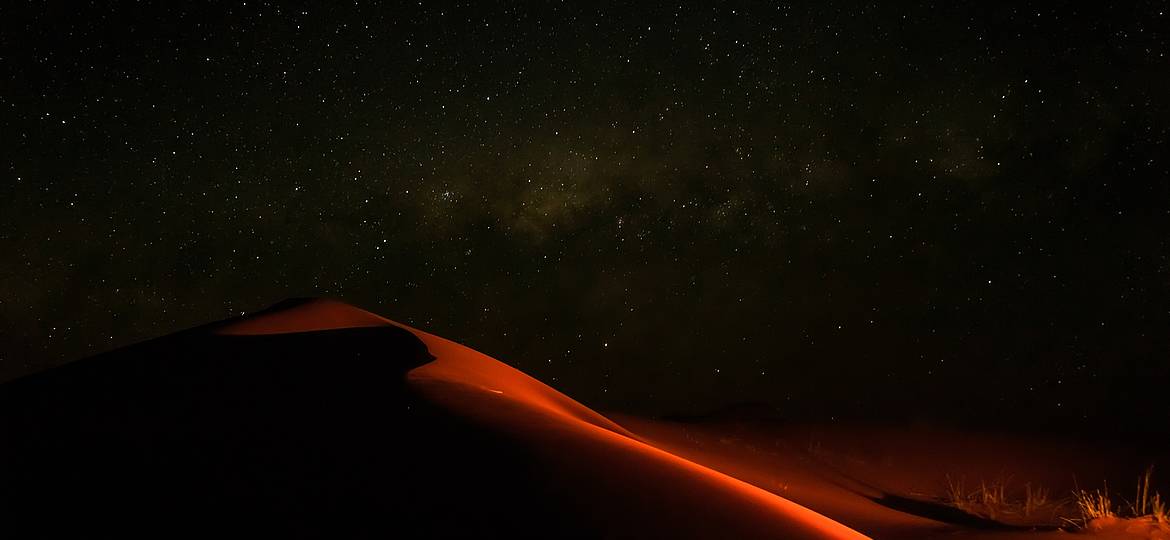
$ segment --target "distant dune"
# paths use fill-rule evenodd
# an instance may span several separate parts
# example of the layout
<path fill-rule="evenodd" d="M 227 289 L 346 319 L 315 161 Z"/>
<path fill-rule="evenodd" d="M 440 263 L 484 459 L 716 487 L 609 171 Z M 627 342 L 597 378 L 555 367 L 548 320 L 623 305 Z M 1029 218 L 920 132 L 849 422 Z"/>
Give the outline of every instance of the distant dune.
<path fill-rule="evenodd" d="M 182 332 L 73 363 L 0 386 L 0 525 L 11 531 L 34 530 L 37 536 L 113 537 L 281 537 L 740 538 L 825 539 L 1036 536 L 1020 527 L 988 527 L 890 502 L 881 491 L 799 455 L 769 450 L 673 425 L 630 418 L 617 423 L 515 369 L 464 346 L 335 301 L 297 299 L 251 315 Z M 807 504 L 832 515 L 832 519 L 784 496 L 790 488 Z"/>

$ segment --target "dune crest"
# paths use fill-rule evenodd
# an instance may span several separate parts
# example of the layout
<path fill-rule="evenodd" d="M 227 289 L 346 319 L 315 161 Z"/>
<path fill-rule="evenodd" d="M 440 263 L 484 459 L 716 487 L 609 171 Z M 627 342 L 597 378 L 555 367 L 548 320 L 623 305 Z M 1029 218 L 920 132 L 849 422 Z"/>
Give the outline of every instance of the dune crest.
<path fill-rule="evenodd" d="M 531 377 L 499 361 L 459 344 L 338 301 L 329 299 L 307 299 L 285 302 L 217 328 L 214 333 L 225 335 L 267 335 L 366 327 L 393 326 L 407 330 L 421 339 L 437 360 L 410 372 L 408 377 L 415 381 L 438 380 L 459 383 L 528 403 L 568 417 L 572 417 L 627 436 L 633 435 L 608 419 Z"/>
<path fill-rule="evenodd" d="M 225 335 L 266 335 L 304 332 L 350 328 L 389 326 L 392 322 L 374 314 L 335 300 L 316 298 L 286 300 L 261 311 L 227 321 L 214 329 L 214 333 Z"/>

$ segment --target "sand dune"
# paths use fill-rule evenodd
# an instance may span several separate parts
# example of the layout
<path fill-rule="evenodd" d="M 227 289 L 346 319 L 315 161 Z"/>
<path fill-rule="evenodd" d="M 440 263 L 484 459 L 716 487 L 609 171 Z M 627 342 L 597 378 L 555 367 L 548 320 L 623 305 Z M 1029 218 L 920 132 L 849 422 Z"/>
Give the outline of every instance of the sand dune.
<path fill-rule="evenodd" d="M 167 336 L 0 385 L 0 504 L 9 532 L 35 527 L 36 536 L 204 537 L 211 536 L 315 537 L 694 538 L 867 538 L 860 533 L 772 493 L 651 446 L 612 421 L 513 368 L 463 346 L 337 302 L 312 300 L 282 303 L 260 313 Z"/>
<path fill-rule="evenodd" d="M 537 451 L 539 475 L 576 492 L 570 497 L 582 519 L 603 525 L 606 536 L 625 536 L 640 531 L 692 537 L 866 538 L 859 533 L 774 494 L 646 444 L 614 422 L 519 371 L 465 346 L 336 302 L 317 300 L 284 310 L 245 319 L 216 330 L 220 333 L 233 335 L 283 333 L 316 326 L 326 320 L 371 327 L 378 322 L 407 329 L 420 339 L 437 359 L 407 373 L 407 380 L 433 401 L 483 425 L 525 442 Z"/>
<path fill-rule="evenodd" d="M 726 432 L 627 417 L 607 418 L 514 368 L 456 343 L 333 300 L 286 301 L 262 312 L 189 330 L 73 363 L 0 386 L 0 514 L 9 532 L 35 527 L 35 537 L 184 537 L 657 538 L 906 539 L 929 538 L 993 538 L 1003 540 L 1067 533 L 984 526 L 902 504 L 872 484 L 866 468 L 829 467 L 801 451 L 730 436 Z M 1098 538 L 1159 538 L 1164 529 L 1119 522 L 1088 533 Z M 878 471 L 912 488 L 925 482 L 917 471 L 892 472 Z M 911 467 L 931 466 L 916 457 Z"/>

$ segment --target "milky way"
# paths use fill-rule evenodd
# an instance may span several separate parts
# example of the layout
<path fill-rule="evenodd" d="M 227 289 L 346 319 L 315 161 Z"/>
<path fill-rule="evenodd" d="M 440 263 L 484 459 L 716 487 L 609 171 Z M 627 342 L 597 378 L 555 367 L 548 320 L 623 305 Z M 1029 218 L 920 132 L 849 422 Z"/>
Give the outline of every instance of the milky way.
<path fill-rule="evenodd" d="M 494 10 L 481 5 L 385 7 L 364 4 L 297 8 L 239 2 L 214 9 L 179 5 L 5 8 L 0 36 L 0 134 L 5 150 L 0 189 L 0 378 L 7 378 L 296 296 L 332 296 L 455 339 L 512 363 L 593 406 L 664 412 L 706 410 L 747 400 L 832 417 L 898 411 L 908 402 L 928 401 L 949 418 L 1002 413 L 1080 422 L 1139 406 L 1170 377 L 1170 180 L 1170 65 L 1165 5 L 1154 1 L 1116 9 L 899 7 L 836 3 L 805 8 L 755 4 L 595 6 Z"/>

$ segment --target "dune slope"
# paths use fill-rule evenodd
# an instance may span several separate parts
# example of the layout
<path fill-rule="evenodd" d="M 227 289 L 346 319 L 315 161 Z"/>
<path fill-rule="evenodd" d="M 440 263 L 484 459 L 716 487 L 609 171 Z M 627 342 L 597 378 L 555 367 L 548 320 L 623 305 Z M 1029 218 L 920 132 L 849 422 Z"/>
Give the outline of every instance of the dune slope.
<path fill-rule="evenodd" d="M 187 331 L 70 364 L 0 386 L 0 461 L 0 507 L 8 511 L 11 528 L 37 525 L 39 532 L 153 537 L 275 535 L 299 537 L 603 537 L 866 538 L 860 533 L 774 494 L 651 446 L 615 423 L 517 370 L 460 345 L 337 302 L 311 300 L 285 303 L 255 315 Z"/>

